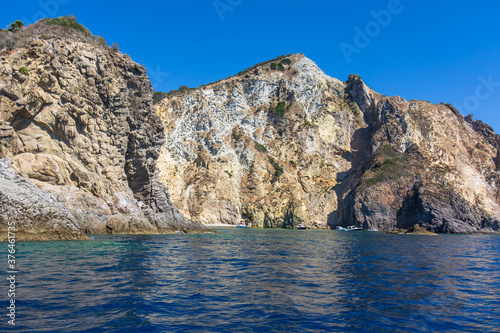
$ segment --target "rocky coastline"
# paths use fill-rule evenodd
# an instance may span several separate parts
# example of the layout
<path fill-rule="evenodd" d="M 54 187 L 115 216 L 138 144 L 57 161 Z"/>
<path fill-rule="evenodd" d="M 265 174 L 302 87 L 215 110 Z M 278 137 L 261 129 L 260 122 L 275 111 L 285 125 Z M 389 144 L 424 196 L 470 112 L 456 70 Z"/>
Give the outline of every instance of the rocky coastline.
<path fill-rule="evenodd" d="M 19 240 L 84 240 L 91 234 L 148 234 L 182 232 L 208 232 L 206 225 L 239 225 L 272 228 L 293 228 L 302 223 L 309 228 L 332 228 L 353 225 L 367 229 L 438 233 L 498 232 L 500 227 L 500 137 L 487 125 L 468 116 L 464 118 L 452 105 L 384 96 L 370 89 L 358 75 L 351 75 L 344 82 L 326 75 L 313 61 L 301 54 L 282 56 L 251 67 L 232 77 L 194 89 L 183 89 L 166 94 L 158 104 L 153 105 L 153 89 L 145 69 L 76 22 L 72 16 L 56 20 L 45 19 L 16 32 L 0 31 L 0 240 L 6 240 L 9 224 L 15 223 Z"/>
<path fill-rule="evenodd" d="M 390 230 L 397 228 L 406 230 L 416 225 L 441 233 L 498 232 L 500 212 L 499 136 L 487 125 L 475 120 L 470 116 L 464 117 L 451 105 L 415 100 L 408 101 L 398 96 L 389 97 L 376 93 L 365 84 L 359 75 L 350 75 L 345 82 L 328 76 L 312 61 L 300 53 L 277 58 L 254 66 L 232 77 L 194 89 L 185 89 L 169 94 L 155 107 L 164 124 L 166 140 L 158 160 L 161 180 L 168 185 L 174 205 L 189 218 L 208 224 L 223 223 L 235 225 L 240 223 L 260 227 L 293 228 L 302 223 L 311 228 L 318 228 L 354 225 L 367 229 Z"/>
<path fill-rule="evenodd" d="M 199 223 L 188 220 L 171 203 L 167 187 L 159 181 L 156 160 L 164 140 L 163 127 L 152 105 L 153 90 L 145 69 L 86 30 L 48 24 L 48 20 L 42 20 L 15 33 L 0 31 L 0 155 L 3 159 L 2 174 L 9 175 L 4 181 L 1 191 L 2 211 L 13 213 L 3 215 L 0 230 L 5 232 L 7 223 L 18 210 L 20 220 L 16 227 L 19 234 L 40 233 L 40 237 L 30 235 L 29 239 L 49 239 L 41 234 L 53 232 L 52 239 L 81 239 L 83 234 L 108 233 L 138 233 L 201 232 L 207 229 Z M 16 202 L 10 199 L 18 197 L 17 187 L 29 188 L 35 193 Z M 37 200 L 42 197 L 55 204 L 48 209 Z M 74 18 L 63 18 L 77 27 Z M 13 169 L 18 175 L 11 180 Z"/>

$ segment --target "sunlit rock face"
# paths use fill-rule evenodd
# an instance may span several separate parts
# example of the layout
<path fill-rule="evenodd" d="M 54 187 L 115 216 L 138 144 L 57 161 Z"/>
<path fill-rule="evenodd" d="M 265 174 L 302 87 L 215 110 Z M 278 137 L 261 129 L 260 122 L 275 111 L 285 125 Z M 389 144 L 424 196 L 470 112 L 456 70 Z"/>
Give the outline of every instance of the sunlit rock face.
<path fill-rule="evenodd" d="M 441 232 L 498 231 L 500 211 L 498 160 L 499 138 L 487 125 L 462 116 L 451 106 L 380 95 L 365 85 L 359 76 L 351 75 L 345 83 L 325 75 L 315 63 L 300 53 L 259 64 L 233 77 L 195 89 L 172 93 L 157 106 L 157 112 L 163 122 L 166 140 L 158 160 L 161 181 L 169 187 L 173 203 L 189 218 L 203 223 L 246 224 L 264 227 L 291 227 L 304 223 L 311 227 L 356 225 L 376 229 L 408 228 L 416 224 Z"/>
<path fill-rule="evenodd" d="M 191 231 L 204 229 L 199 223 L 192 223 L 173 207 L 166 186 L 158 181 L 156 163 L 164 138 L 163 126 L 152 105 L 152 88 L 144 68 L 87 33 L 61 27 L 47 25 L 43 20 L 24 29 L 17 34 L 1 32 L 0 41 L 10 47 L 3 49 L 0 58 L 0 156 L 11 161 L 12 167 L 19 175 L 29 180 L 67 209 L 61 214 L 69 218 L 87 233 L 153 233 L 177 230 Z"/>

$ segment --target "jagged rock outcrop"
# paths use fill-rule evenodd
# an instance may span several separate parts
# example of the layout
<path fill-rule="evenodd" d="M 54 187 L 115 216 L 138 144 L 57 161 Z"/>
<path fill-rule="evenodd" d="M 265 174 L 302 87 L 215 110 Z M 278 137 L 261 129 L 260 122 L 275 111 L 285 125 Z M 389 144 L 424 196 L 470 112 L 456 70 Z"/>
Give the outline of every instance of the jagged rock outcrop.
<path fill-rule="evenodd" d="M 1 32 L 0 41 L 4 47 L 0 57 L 0 156 L 12 160 L 12 167 L 22 176 L 30 180 L 65 206 L 79 226 L 87 233 L 153 233 L 177 230 L 190 231 L 203 230 L 203 226 L 182 216 L 172 204 L 166 186 L 158 180 L 156 162 L 164 139 L 163 126 L 152 105 L 152 88 L 145 69 L 120 52 L 107 46 L 102 39 L 93 36 L 84 28 L 79 29 L 73 18 L 64 18 L 71 21 L 69 26 L 48 25 L 50 21 L 40 21 L 17 33 Z"/>
<path fill-rule="evenodd" d="M 396 228 L 407 229 L 417 225 L 441 232 L 498 231 L 500 218 L 499 193 L 500 176 L 498 170 L 499 138 L 490 127 L 469 117 L 463 118 L 453 106 L 380 95 L 366 86 L 359 76 L 351 75 L 345 83 L 327 76 L 310 60 L 299 53 L 257 65 L 233 77 L 195 89 L 170 93 L 156 108 L 164 124 L 166 140 L 159 158 L 160 179 L 169 186 L 174 204 L 191 219 L 207 223 L 247 224 L 266 227 L 291 227 L 305 222 L 309 227 L 354 225 L 385 230 Z"/>
<path fill-rule="evenodd" d="M 17 174 L 11 167 L 9 159 L 0 159 L 0 241 L 4 241 L 9 238 L 13 238 L 17 241 L 32 240 L 83 240 L 88 238 L 83 232 L 79 225 L 75 224 L 75 219 L 67 209 L 46 192 L 41 190 L 33 183 Z"/>

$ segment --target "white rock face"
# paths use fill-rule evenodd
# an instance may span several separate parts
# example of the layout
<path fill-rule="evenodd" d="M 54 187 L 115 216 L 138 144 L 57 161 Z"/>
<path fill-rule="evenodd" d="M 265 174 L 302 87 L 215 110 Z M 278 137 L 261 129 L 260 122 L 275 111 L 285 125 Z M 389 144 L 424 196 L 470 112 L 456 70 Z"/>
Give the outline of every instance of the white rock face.
<path fill-rule="evenodd" d="M 345 83 L 324 74 L 313 61 L 299 54 L 257 65 L 233 77 L 192 90 L 170 94 L 156 108 L 164 124 L 166 139 L 159 158 L 160 180 L 168 185 L 174 203 L 184 214 L 197 221 L 208 224 L 245 224 L 267 227 L 291 227 L 304 223 L 311 227 L 358 225 L 366 228 L 391 229 L 395 227 L 408 228 L 416 224 L 441 232 L 465 232 L 498 230 L 500 212 L 499 137 L 485 125 L 463 117 L 450 105 L 435 105 L 421 101 L 407 101 L 399 97 L 386 97 L 371 90 L 354 74 Z"/>
<path fill-rule="evenodd" d="M 351 137 L 356 128 L 363 125 L 363 119 L 358 109 L 357 116 L 347 105 L 339 106 L 345 99 L 345 84 L 324 74 L 315 63 L 302 55 L 291 55 L 289 64 L 284 64 L 285 70 L 271 70 L 270 64 L 259 66 L 245 74 L 165 99 L 156 109 L 164 122 L 166 141 L 159 159 L 160 179 L 168 185 L 175 205 L 190 218 L 206 223 L 251 223 L 258 226 L 291 226 L 307 220 L 311 225 L 326 226 L 327 215 L 336 205 L 335 193 L 331 189 L 336 183 L 336 174 L 350 169 L 350 163 L 339 155 L 331 155 L 332 149 L 340 154 L 350 150 Z M 269 109 L 276 108 L 279 102 L 284 103 L 284 116 Z M 283 174 L 274 177 L 279 170 L 283 168 Z"/>

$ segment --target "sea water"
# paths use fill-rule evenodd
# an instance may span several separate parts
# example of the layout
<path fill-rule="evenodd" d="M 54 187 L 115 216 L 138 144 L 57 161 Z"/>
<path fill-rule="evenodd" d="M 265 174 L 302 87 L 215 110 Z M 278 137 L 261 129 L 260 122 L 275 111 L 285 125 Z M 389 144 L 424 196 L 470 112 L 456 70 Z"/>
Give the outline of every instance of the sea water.
<path fill-rule="evenodd" d="M 321 230 L 253 229 L 219 228 L 219 234 L 130 236 L 110 235 L 95 236 L 92 241 L 17 242 L 16 309 L 16 328 L 7 323 L 7 296 L 8 282 L 3 278 L 1 331 L 26 332 L 498 332 L 500 325 L 500 235 L 441 235 L 437 236 L 389 235 L 379 232 L 349 232 Z M 2 243 L 0 249 L 4 254 L 0 264 L 0 273 L 7 277 L 7 243 Z"/>

